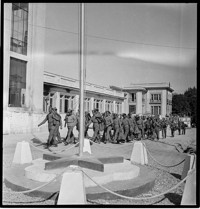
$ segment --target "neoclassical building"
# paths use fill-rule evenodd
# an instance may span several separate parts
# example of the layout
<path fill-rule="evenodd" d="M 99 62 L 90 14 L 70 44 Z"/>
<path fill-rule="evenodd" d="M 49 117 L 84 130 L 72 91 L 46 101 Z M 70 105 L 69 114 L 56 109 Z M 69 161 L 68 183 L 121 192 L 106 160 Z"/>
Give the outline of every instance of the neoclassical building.
<path fill-rule="evenodd" d="M 63 119 L 68 109 L 72 109 L 76 113 L 79 108 L 79 80 L 56 74 L 56 68 L 54 73 L 48 71 L 44 66 L 44 61 L 45 13 L 46 7 L 45 3 L 5 3 L 4 6 L 3 57 L 3 134 L 35 132 L 46 130 L 46 126 L 37 127 L 38 123 L 42 121 L 47 114 L 49 105 L 56 106 Z M 85 88 L 85 99 L 84 108 L 91 113 L 94 108 L 98 108 L 100 112 L 108 111 L 120 114 L 132 112 L 136 114 L 151 114 L 164 116 L 171 113 L 172 105 L 172 94 L 173 90 L 168 83 L 132 84 L 128 87 L 121 88 L 114 86 L 106 87 L 90 83 L 86 83 Z M 36 27 L 38 25 L 41 27 Z"/>

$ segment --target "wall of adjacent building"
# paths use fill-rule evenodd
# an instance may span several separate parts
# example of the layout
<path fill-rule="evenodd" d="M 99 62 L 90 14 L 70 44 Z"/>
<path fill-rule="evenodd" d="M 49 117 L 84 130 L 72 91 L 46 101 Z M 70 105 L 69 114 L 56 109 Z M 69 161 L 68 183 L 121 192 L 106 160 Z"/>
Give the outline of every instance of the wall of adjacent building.
<path fill-rule="evenodd" d="M 46 5 L 43 3 L 38 4 L 36 3 L 29 3 L 28 28 L 28 34 L 27 55 L 20 54 L 12 51 L 10 51 L 11 25 L 12 9 L 12 3 L 5 3 L 4 6 L 4 47 L 3 56 L 4 62 L 3 69 L 4 71 L 3 76 L 4 83 L 3 96 L 3 134 L 14 133 L 23 133 L 34 129 L 37 122 L 43 114 L 42 107 L 43 109 L 43 82 L 44 60 L 43 58 L 44 54 L 44 36 L 45 30 L 41 27 L 36 26 L 45 26 L 45 13 Z M 23 107 L 9 107 L 9 87 L 10 65 L 10 58 L 12 57 L 27 62 L 26 71 L 26 81 L 25 104 Z"/>

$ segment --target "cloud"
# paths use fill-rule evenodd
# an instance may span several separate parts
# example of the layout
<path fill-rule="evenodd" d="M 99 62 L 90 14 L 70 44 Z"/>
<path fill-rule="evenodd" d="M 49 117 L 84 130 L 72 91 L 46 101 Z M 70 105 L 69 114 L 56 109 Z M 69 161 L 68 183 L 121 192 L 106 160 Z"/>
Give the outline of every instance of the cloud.
<path fill-rule="evenodd" d="M 91 51 L 87 51 L 87 55 L 104 56 L 115 55 L 117 54 L 111 51 L 97 51 L 89 50 Z M 78 55 L 79 51 L 78 53 L 78 50 L 62 50 L 64 51 L 59 51 L 52 53 L 55 55 L 66 55 L 64 54 L 71 55 Z"/>
<path fill-rule="evenodd" d="M 153 50 L 147 51 L 149 50 L 137 51 L 132 51 L 120 52 L 116 55 L 119 57 L 129 59 L 134 59 L 138 60 L 152 63 L 157 64 L 173 66 L 178 67 L 176 66 L 182 67 L 189 66 L 195 59 L 195 55 L 194 51 L 190 50 L 182 50 L 176 49 L 178 50 Z"/>

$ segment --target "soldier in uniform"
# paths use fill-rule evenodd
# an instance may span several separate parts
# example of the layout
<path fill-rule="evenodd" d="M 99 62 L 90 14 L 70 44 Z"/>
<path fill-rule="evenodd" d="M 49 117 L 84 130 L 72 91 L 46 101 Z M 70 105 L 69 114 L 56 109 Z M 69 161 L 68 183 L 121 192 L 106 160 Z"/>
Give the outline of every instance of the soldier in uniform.
<path fill-rule="evenodd" d="M 178 122 L 177 127 L 179 135 L 181 135 L 181 122 L 179 118 L 178 117 Z"/>
<path fill-rule="evenodd" d="M 57 109 L 55 106 L 54 110 L 54 114 L 53 115 L 55 126 L 54 137 L 56 138 L 57 136 L 58 143 L 62 143 L 61 136 L 60 137 L 59 126 L 62 130 L 62 119 L 60 115 L 60 114 L 57 113 Z"/>
<path fill-rule="evenodd" d="M 159 136 L 160 128 L 159 118 L 155 118 L 154 123 L 155 130 L 154 128 L 157 140 L 159 140 Z"/>
<path fill-rule="evenodd" d="M 186 132 L 186 128 L 187 126 L 182 120 L 181 122 L 181 127 L 182 133 L 184 136 Z"/>
<path fill-rule="evenodd" d="M 121 125 L 120 120 L 118 116 L 119 115 L 114 113 L 113 116 L 113 128 L 114 132 L 113 137 L 113 143 L 119 143 L 119 133 Z"/>
<path fill-rule="evenodd" d="M 93 123 L 93 129 L 94 133 L 93 134 L 92 139 L 94 142 L 98 141 L 96 142 L 100 143 L 100 125 L 102 122 L 102 117 L 99 111 L 97 110 L 99 109 L 96 109 L 92 111 L 93 115 L 91 118 L 89 123 L 88 126 L 92 123 Z"/>
<path fill-rule="evenodd" d="M 124 132 L 124 138 L 126 142 L 127 142 L 131 141 L 129 139 L 129 122 L 126 114 L 124 114 L 126 113 L 122 114 L 123 120 L 122 121 L 122 125 Z"/>
<path fill-rule="evenodd" d="M 173 119 L 173 117 L 170 121 L 171 137 L 174 137 L 174 133 L 176 129 L 176 125 Z"/>
<path fill-rule="evenodd" d="M 142 140 L 140 139 L 143 138 L 144 133 L 143 135 L 143 122 L 139 115 L 136 115 L 135 120 L 136 118 L 136 124 L 138 128 L 139 132 L 138 133 L 138 139 Z"/>
<path fill-rule="evenodd" d="M 70 143 L 75 143 L 75 138 L 73 132 L 74 127 L 76 126 L 77 122 L 76 116 L 74 115 L 72 110 L 68 110 L 68 111 L 66 115 L 64 121 L 65 119 L 65 124 L 64 126 L 65 128 L 67 123 L 68 133 L 67 131 L 67 136 L 66 136 L 64 144 L 67 145 Z"/>
<path fill-rule="evenodd" d="M 167 121 L 164 119 L 166 118 L 162 118 L 161 124 L 159 125 L 161 125 L 162 135 L 163 138 L 166 138 L 167 128 Z"/>
<path fill-rule="evenodd" d="M 105 112 L 104 125 L 105 125 L 104 128 L 105 138 L 104 143 L 111 142 L 111 138 L 110 134 L 112 129 L 113 120 L 111 116 L 109 111 L 107 111 Z"/>
<path fill-rule="evenodd" d="M 55 120 L 53 117 L 54 111 L 52 107 L 50 105 L 49 107 L 49 112 L 48 114 L 43 121 L 39 124 L 38 123 L 38 127 L 42 125 L 47 121 L 48 121 L 48 125 L 49 135 L 47 142 L 47 148 L 51 146 L 53 143 L 53 146 L 57 146 L 57 144 L 55 138 L 54 132 L 56 128 L 54 122 L 55 124 L 54 120 Z"/>
<path fill-rule="evenodd" d="M 89 124 L 91 117 L 90 113 L 86 111 L 85 114 L 85 127 L 84 136 L 87 138 L 89 138 L 88 132 L 89 126 Z"/>
<path fill-rule="evenodd" d="M 135 127 L 135 122 L 130 112 L 128 115 L 129 129 L 129 136 L 130 138 L 128 139 L 133 140 Z"/>

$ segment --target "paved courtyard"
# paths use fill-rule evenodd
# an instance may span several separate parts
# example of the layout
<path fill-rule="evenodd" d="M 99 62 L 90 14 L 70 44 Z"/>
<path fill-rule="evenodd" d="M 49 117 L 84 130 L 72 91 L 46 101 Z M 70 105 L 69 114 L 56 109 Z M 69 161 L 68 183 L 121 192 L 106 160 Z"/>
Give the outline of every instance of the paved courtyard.
<path fill-rule="evenodd" d="M 196 129 L 186 129 L 186 135 L 179 135 L 176 133 L 174 138 L 172 138 L 169 133 L 166 139 L 160 139 L 159 141 L 143 140 L 152 156 L 164 165 L 171 165 L 175 164 L 183 159 L 182 151 L 188 147 L 186 146 L 196 146 Z M 149 165 L 146 166 L 156 170 L 156 179 L 155 186 L 152 191 L 149 192 L 149 195 L 153 195 L 158 194 L 174 186 L 180 181 L 183 168 L 183 163 L 178 166 L 171 168 L 162 167 L 149 157 L 148 156 Z M 11 135 L 3 135 L 3 169 L 11 167 L 15 149 L 17 142 L 24 141 L 30 142 L 32 144 L 38 140 L 45 143 L 48 136 L 48 132 L 44 132 L 40 133 L 19 134 Z M 88 204 L 111 204 L 146 205 L 179 205 L 180 203 L 183 191 L 183 185 L 174 191 L 162 197 L 145 201 L 136 201 L 124 199 L 112 200 L 108 201 L 102 200 L 92 201 L 88 200 Z M 104 156 L 114 155 L 118 155 L 122 156 L 126 159 L 130 159 L 131 153 L 132 153 L 133 143 L 115 144 L 98 144 L 94 143 L 91 147 L 93 153 L 98 153 Z M 5 193 L 3 196 L 3 204 L 8 205 L 54 205 L 55 201 L 50 198 L 45 200 L 37 197 L 32 197 L 22 194 Z M 76 154 L 79 152 L 79 147 L 73 147 L 73 149 L 69 149 L 67 148 L 73 145 L 64 146 L 63 144 L 59 144 L 58 147 L 54 147 L 50 149 L 55 152 L 64 151 L 61 153 Z M 38 146 L 36 148 L 31 145 L 31 150 L 33 159 L 41 158 L 44 152 L 44 146 Z M 67 129 L 61 129 L 61 136 L 65 137 Z M 12 192 L 12 190 L 8 188 L 3 183 L 3 191 L 7 191 Z M 90 130 L 89 135 L 92 136 L 92 130 Z"/>

